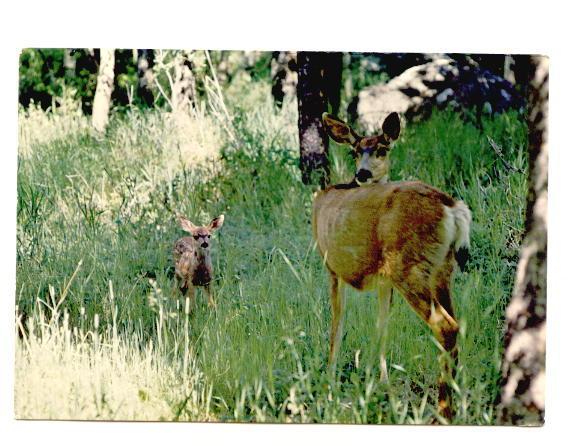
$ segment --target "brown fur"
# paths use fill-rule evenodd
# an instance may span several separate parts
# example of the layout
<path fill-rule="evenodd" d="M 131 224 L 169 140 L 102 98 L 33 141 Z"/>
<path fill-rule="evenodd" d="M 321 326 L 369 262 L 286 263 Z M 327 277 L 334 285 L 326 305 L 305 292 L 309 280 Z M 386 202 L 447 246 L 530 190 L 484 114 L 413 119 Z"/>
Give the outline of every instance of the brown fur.
<path fill-rule="evenodd" d="M 317 194 L 313 206 L 313 233 L 331 276 L 331 308 L 333 313 L 330 340 L 329 363 L 334 369 L 342 335 L 344 305 L 343 284 L 347 283 L 359 290 L 373 287 L 377 290 L 379 303 L 378 325 L 380 340 L 380 357 L 381 379 L 387 381 L 387 368 L 385 356 L 386 332 L 392 289 L 397 288 L 415 311 L 429 326 L 448 355 L 442 354 L 438 411 L 448 419 L 452 417 L 451 392 L 448 382 L 453 376 L 457 357 L 456 342 L 458 326 L 454 316 L 450 291 L 450 282 L 456 259 L 463 268 L 467 259 L 471 213 L 465 204 L 430 186 L 419 182 L 388 183 L 390 163 L 389 158 L 390 146 L 400 135 L 400 121 L 397 113 L 391 113 L 383 122 L 381 135 L 361 137 L 343 121 L 324 113 L 323 122 L 329 135 L 339 143 L 350 145 L 356 157 L 357 168 L 355 177 L 351 183 L 332 187 Z"/>
<path fill-rule="evenodd" d="M 419 264 L 425 260 L 431 247 L 437 247 L 440 241 L 438 231 L 443 214 L 443 206 L 452 206 L 454 202 L 452 198 L 432 187 L 419 182 L 391 183 L 344 190 L 330 188 L 318 194 L 314 202 L 313 223 L 313 233 L 323 256 L 327 252 L 327 266 L 346 282 L 361 282 L 363 277 L 378 272 L 388 276 L 407 277 L 412 266 Z"/>
<path fill-rule="evenodd" d="M 331 301 L 333 316 L 329 362 L 334 367 L 341 337 L 343 308 L 342 283 L 347 283 L 359 290 L 374 288 L 379 290 L 380 305 L 387 310 L 392 286 L 397 288 L 415 311 L 430 327 L 451 359 L 451 365 L 443 361 L 439 407 L 444 416 L 451 418 L 451 394 L 447 381 L 453 373 L 456 356 L 456 339 L 458 328 L 451 303 L 450 282 L 455 262 L 454 251 L 463 232 L 459 231 L 455 208 L 459 207 L 471 217 L 465 205 L 433 187 L 420 182 L 394 182 L 347 189 L 329 188 L 316 194 L 313 206 L 313 234 L 331 276 Z M 384 353 L 381 352 L 382 378 L 387 379 Z M 381 314 L 381 340 L 385 332 L 386 314 Z"/>
<path fill-rule="evenodd" d="M 195 296 L 195 286 L 203 286 L 208 296 L 208 302 L 210 306 L 215 307 L 215 303 L 211 289 L 210 284 L 213 277 L 213 269 L 210 251 L 212 233 L 223 225 L 224 216 L 222 215 L 212 220 L 208 226 L 196 226 L 184 217 L 178 214 L 179 225 L 186 231 L 190 232 L 192 236 L 182 237 L 174 243 L 173 256 L 175 267 L 175 273 L 178 283 L 179 288 L 182 294 L 189 297 L 193 307 Z"/>

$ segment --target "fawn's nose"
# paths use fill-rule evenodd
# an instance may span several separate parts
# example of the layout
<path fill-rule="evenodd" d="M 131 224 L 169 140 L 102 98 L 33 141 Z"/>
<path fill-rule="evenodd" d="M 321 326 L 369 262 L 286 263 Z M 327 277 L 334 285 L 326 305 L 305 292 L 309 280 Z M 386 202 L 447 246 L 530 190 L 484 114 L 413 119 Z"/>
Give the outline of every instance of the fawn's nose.
<path fill-rule="evenodd" d="M 201 247 L 206 248 L 208 247 L 208 243 L 207 242 L 203 242 L 201 245 Z"/>
<path fill-rule="evenodd" d="M 368 170 L 364 169 L 361 169 L 357 171 L 356 177 L 358 181 L 363 183 L 367 181 L 368 179 L 372 177 L 372 173 Z"/>

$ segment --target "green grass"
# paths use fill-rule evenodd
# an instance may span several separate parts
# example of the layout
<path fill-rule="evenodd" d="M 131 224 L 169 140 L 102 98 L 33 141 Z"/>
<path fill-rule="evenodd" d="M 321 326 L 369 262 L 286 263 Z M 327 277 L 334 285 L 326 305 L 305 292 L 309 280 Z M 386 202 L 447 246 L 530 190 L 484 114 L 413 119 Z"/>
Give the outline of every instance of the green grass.
<path fill-rule="evenodd" d="M 310 218 L 313 189 L 302 185 L 297 165 L 296 103 L 288 103 L 279 111 L 272 106 L 267 85 L 250 80 L 243 98 L 232 96 L 228 103 L 238 141 L 230 143 L 222 125 L 205 112 L 176 123 L 163 111 L 131 112 L 113 118 L 105 138 L 91 134 L 87 118 L 68 112 L 20 112 L 21 143 L 18 170 L 17 308 L 34 327 L 17 345 L 15 407 L 18 418 L 69 418 L 371 423 L 431 423 L 435 418 L 439 365 L 431 332 L 397 294 L 389 323 L 388 358 L 390 383 L 380 384 L 375 323 L 377 304 L 374 294 L 349 291 L 344 338 L 339 359 L 339 374 L 334 380 L 325 372 L 330 318 L 327 275 L 311 238 Z M 502 346 L 503 313 L 511 291 L 523 226 L 526 185 L 526 128 L 517 114 L 507 114 L 485 121 L 484 136 L 451 113 L 440 112 L 424 123 L 407 126 L 392 152 L 392 178 L 424 180 L 467 202 L 473 214 L 471 258 L 468 273 L 456 273 L 453 287 L 455 308 L 460 322 L 459 368 L 455 399 L 458 424 L 492 424 Z M 209 310 L 202 295 L 193 314 L 187 317 L 172 280 L 171 246 L 182 233 L 171 213 L 176 208 L 200 224 L 223 212 L 227 220 L 213 243 L 217 311 Z M 342 147 L 332 145 L 333 179 L 348 179 L 352 166 Z M 506 162 L 524 173 L 509 171 L 487 143 L 488 134 L 502 147 Z M 217 162 L 205 161 L 208 155 L 220 155 Z M 46 392 L 53 385 L 59 392 Z"/>

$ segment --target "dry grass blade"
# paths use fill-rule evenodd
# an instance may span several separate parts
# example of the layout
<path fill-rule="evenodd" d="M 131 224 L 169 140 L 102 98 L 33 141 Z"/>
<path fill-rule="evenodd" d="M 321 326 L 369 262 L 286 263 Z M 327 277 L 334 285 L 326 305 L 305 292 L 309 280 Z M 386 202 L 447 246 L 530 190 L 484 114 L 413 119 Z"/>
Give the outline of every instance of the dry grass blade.
<path fill-rule="evenodd" d="M 508 170 L 519 173 L 525 173 L 520 169 L 515 167 L 506 161 L 501 149 L 495 141 L 489 136 L 487 136 L 487 139 L 490 145 L 504 165 Z"/>

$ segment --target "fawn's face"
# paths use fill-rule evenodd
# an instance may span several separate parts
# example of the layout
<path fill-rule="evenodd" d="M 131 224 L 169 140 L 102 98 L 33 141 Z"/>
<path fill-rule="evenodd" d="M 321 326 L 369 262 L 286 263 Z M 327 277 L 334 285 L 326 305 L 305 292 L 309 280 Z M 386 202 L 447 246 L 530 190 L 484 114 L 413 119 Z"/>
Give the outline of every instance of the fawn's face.
<path fill-rule="evenodd" d="M 384 182 L 388 181 L 390 164 L 389 157 L 389 151 L 393 142 L 398 138 L 400 131 L 400 121 L 397 113 L 391 113 L 383 122 L 381 134 L 369 137 L 361 137 L 349 126 L 344 122 L 325 113 L 323 116 L 323 121 L 325 128 L 332 139 L 339 143 L 351 145 L 353 155 L 356 159 L 356 169 L 355 180 L 360 185 L 371 183 Z"/>
<path fill-rule="evenodd" d="M 191 234 L 194 251 L 199 258 L 204 258 L 209 256 L 211 243 L 211 237 L 214 231 L 222 227 L 224 220 L 224 215 L 220 215 L 212 220 L 208 226 L 196 226 L 191 221 L 180 215 L 178 217 L 181 228 Z"/>

